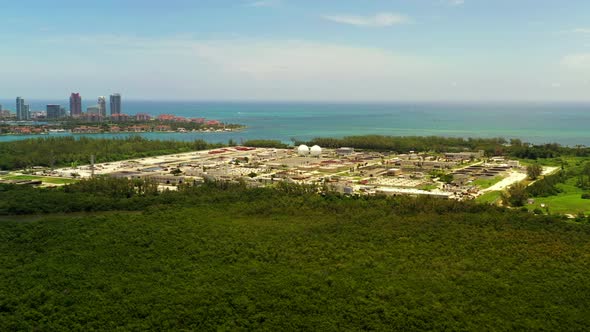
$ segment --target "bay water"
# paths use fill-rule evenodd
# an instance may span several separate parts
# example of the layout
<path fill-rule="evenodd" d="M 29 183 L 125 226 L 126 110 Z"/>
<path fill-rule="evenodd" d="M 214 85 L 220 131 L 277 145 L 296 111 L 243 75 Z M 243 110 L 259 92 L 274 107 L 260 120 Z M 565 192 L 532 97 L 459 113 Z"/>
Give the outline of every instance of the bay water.
<path fill-rule="evenodd" d="M 146 133 L 136 134 L 150 139 L 169 140 L 188 140 L 203 139 L 209 142 L 226 142 L 230 139 L 239 142 L 251 139 L 274 139 L 289 143 L 294 139 L 307 140 L 316 137 L 337 137 L 372 134 L 402 136 L 410 136 L 493 137 L 518 138 L 531 143 L 558 143 L 569 146 L 582 145 L 590 146 L 590 103 L 543 103 L 521 102 L 502 103 L 496 102 L 467 102 L 365 103 L 291 102 L 239 102 L 141 101 L 123 100 L 123 112 L 127 114 L 146 113 L 153 115 L 168 114 L 189 117 L 199 117 L 246 125 L 246 129 L 238 132 L 210 133 Z M 68 109 L 68 102 L 63 100 L 30 100 L 32 111 L 45 109 L 45 104 L 60 104 Z M 0 136 L 0 142 L 40 136 L 12 135 Z M 124 137 L 131 134 L 83 134 L 92 137 Z M 14 110 L 14 100 L 0 100 L 4 108 Z M 51 134 L 82 136 L 78 134 Z"/>

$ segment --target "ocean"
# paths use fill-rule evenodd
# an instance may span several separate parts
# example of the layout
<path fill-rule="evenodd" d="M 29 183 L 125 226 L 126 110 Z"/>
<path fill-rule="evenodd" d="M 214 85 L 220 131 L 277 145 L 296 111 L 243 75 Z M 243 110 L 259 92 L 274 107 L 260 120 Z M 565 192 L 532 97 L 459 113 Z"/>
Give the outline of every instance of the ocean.
<path fill-rule="evenodd" d="M 128 114 L 145 113 L 156 115 L 165 113 L 188 117 L 202 117 L 246 125 L 246 130 L 230 133 L 144 133 L 140 135 L 150 139 L 169 140 L 188 140 L 203 139 L 210 142 L 226 142 L 230 139 L 240 142 L 250 139 L 274 139 L 289 143 L 292 139 L 305 140 L 317 137 L 336 137 L 372 134 L 402 136 L 413 136 L 492 137 L 519 138 L 530 143 L 558 143 L 571 146 L 580 145 L 590 146 L 590 103 L 419 103 L 349 103 L 287 102 L 201 102 L 139 101 L 123 100 L 123 112 Z M 67 108 L 70 104 L 64 100 L 30 100 L 32 110 L 44 110 L 46 104 L 60 104 Z M 26 136 L 6 135 L 0 137 L 0 142 L 40 136 Z M 86 134 L 92 137 L 123 137 L 129 134 Z M 14 100 L 0 100 L 4 108 L 14 110 Z"/>

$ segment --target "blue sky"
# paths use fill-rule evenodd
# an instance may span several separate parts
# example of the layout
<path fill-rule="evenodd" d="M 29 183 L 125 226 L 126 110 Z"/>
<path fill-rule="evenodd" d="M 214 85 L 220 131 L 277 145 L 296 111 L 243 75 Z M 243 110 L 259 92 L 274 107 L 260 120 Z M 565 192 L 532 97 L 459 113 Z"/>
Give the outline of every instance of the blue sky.
<path fill-rule="evenodd" d="M 0 0 L 0 41 L 3 47 L 0 56 L 0 99 L 21 95 L 31 98 L 62 98 L 74 90 L 93 97 L 120 91 L 125 97 L 137 99 L 273 100 L 357 100 L 361 101 L 420 100 L 590 100 L 590 1 L 584 0 L 319 0 L 215 0 L 208 1 L 170 0 L 166 1 L 134 0 L 71 1 L 67 0 Z"/>

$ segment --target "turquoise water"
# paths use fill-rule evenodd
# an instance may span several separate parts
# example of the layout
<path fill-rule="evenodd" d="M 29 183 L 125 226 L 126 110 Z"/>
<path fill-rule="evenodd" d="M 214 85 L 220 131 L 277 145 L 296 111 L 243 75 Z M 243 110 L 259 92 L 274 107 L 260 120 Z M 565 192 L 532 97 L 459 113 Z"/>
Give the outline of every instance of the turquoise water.
<path fill-rule="evenodd" d="M 152 139 L 188 140 L 201 139 L 212 142 L 227 142 L 230 138 L 238 141 L 250 139 L 276 139 L 288 142 L 293 138 L 306 140 L 315 137 L 339 137 L 349 135 L 380 134 L 385 135 L 433 135 L 463 137 L 495 137 L 518 138 L 534 143 L 556 142 L 566 145 L 590 145 L 590 103 L 364 103 L 272 103 L 238 102 L 168 102 L 124 101 L 123 112 L 130 114 L 143 112 L 154 115 L 168 113 L 190 117 L 203 117 L 249 126 L 245 131 L 230 133 L 145 133 L 140 135 Z M 56 103 L 67 106 L 67 101 L 31 101 L 32 109 L 43 109 L 45 104 Z M 127 134 L 90 134 L 91 137 L 123 137 Z M 4 141 L 27 138 L 27 136 L 1 136 L 0 141 Z M 14 101 L 0 101 L 4 108 L 11 108 Z"/>

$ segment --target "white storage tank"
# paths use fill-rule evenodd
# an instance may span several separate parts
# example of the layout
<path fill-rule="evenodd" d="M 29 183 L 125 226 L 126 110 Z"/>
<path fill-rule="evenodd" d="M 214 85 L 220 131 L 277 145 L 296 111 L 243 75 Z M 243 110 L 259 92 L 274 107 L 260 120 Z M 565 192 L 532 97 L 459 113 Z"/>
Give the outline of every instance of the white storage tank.
<path fill-rule="evenodd" d="M 306 145 L 300 145 L 297 150 L 298 155 L 302 156 L 306 156 L 309 155 L 310 151 L 309 147 Z"/>
<path fill-rule="evenodd" d="M 314 145 L 310 150 L 310 154 L 315 157 L 319 157 L 321 155 L 322 151 L 321 147 L 317 145 Z"/>

